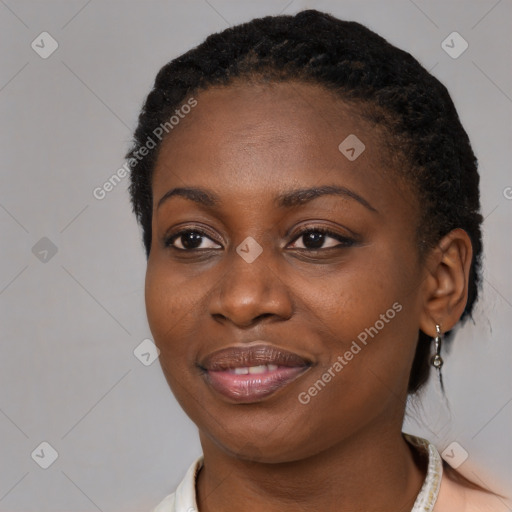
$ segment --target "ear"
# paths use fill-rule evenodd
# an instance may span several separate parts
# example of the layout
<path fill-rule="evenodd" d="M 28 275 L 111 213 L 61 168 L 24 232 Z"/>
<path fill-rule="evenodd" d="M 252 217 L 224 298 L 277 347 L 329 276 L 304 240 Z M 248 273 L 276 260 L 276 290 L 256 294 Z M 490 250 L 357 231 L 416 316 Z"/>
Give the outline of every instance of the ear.
<path fill-rule="evenodd" d="M 427 257 L 427 276 L 424 282 L 423 291 L 423 308 L 420 318 L 420 329 L 426 334 L 435 338 L 436 332 L 435 324 L 440 326 L 443 333 L 452 329 L 458 322 L 466 306 L 468 294 L 468 285 L 470 269 L 473 255 L 471 240 L 468 234 L 462 229 L 458 228 L 445 235 Z"/>

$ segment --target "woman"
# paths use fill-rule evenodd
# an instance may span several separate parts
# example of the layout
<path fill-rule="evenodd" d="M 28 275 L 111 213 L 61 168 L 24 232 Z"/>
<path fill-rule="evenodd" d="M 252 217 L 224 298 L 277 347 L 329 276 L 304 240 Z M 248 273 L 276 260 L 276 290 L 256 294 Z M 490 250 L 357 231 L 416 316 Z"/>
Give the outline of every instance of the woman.
<path fill-rule="evenodd" d="M 401 432 L 407 395 L 417 392 L 427 379 L 432 365 L 441 372 L 443 337 L 470 314 L 477 295 L 482 247 L 477 162 L 447 90 L 414 59 L 358 23 L 342 21 L 312 9 L 290 16 L 265 17 L 226 30 L 162 67 L 142 110 L 129 158 L 133 209 L 141 225 L 147 257 L 146 294 L 147 315 L 165 376 L 183 409 L 198 427 L 203 454 L 190 468 L 175 494 L 167 496 L 154 512 L 253 510 L 447 511 L 506 510 L 501 501 L 443 464 L 433 444 Z"/>

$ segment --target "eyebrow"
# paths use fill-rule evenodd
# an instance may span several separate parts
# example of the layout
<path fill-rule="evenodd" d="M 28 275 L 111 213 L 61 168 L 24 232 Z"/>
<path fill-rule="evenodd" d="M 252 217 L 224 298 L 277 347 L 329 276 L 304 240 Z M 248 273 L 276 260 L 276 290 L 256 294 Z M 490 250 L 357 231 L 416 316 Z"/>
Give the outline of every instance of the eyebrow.
<path fill-rule="evenodd" d="M 356 201 L 372 212 L 378 213 L 378 211 L 365 199 L 356 193 L 345 187 L 334 185 L 325 185 L 321 186 L 301 189 L 297 189 L 280 194 L 275 199 L 275 205 L 280 208 L 290 208 L 307 203 L 316 198 L 326 195 L 336 195 L 351 199 Z M 176 196 L 183 197 L 209 208 L 213 208 L 221 204 L 220 197 L 213 192 L 205 189 L 194 187 L 178 187 L 170 190 L 164 194 L 158 202 L 157 209 L 165 202 L 171 198 Z"/>

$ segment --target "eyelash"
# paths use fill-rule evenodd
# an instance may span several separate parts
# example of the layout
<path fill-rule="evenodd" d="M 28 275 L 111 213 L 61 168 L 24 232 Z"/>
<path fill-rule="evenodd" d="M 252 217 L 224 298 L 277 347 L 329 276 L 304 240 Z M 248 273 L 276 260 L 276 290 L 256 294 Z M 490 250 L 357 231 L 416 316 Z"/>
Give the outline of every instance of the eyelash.
<path fill-rule="evenodd" d="M 304 248 L 298 248 L 297 250 L 310 252 L 323 251 L 330 249 L 338 249 L 344 247 L 349 247 L 356 243 L 354 239 L 341 235 L 321 226 L 316 227 L 309 227 L 297 233 L 291 243 L 295 242 L 307 233 L 320 233 L 338 241 L 340 244 L 332 247 L 312 249 Z M 172 245 L 175 240 L 179 239 L 183 234 L 194 233 L 202 237 L 208 238 L 215 243 L 219 243 L 214 240 L 205 232 L 199 229 L 188 228 L 170 235 L 164 239 L 164 246 L 182 252 L 204 251 L 211 250 L 219 250 L 210 248 L 202 249 L 197 248 L 193 249 L 184 249 L 178 248 Z"/>

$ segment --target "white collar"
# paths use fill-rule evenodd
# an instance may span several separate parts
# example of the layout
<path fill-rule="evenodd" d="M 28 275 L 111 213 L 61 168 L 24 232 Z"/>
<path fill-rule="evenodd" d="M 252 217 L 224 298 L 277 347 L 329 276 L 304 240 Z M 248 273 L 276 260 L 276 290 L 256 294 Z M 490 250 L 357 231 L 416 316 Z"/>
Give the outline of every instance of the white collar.
<path fill-rule="evenodd" d="M 438 451 L 434 445 L 422 438 L 408 434 L 403 433 L 404 438 L 411 444 L 424 452 L 428 452 L 428 465 L 427 474 L 421 489 L 416 499 L 411 512 L 432 512 L 438 496 L 443 472 L 442 461 Z M 196 497 L 196 482 L 197 476 L 205 461 L 201 455 L 189 468 L 174 494 L 168 496 L 155 508 L 153 512 L 198 512 Z"/>
<path fill-rule="evenodd" d="M 428 451 L 428 465 L 426 477 L 413 506 L 411 512 L 432 512 L 436 503 L 440 488 L 443 471 L 442 460 L 436 447 L 424 439 L 419 437 L 404 433 L 403 436 L 408 442 L 423 451 Z"/>

